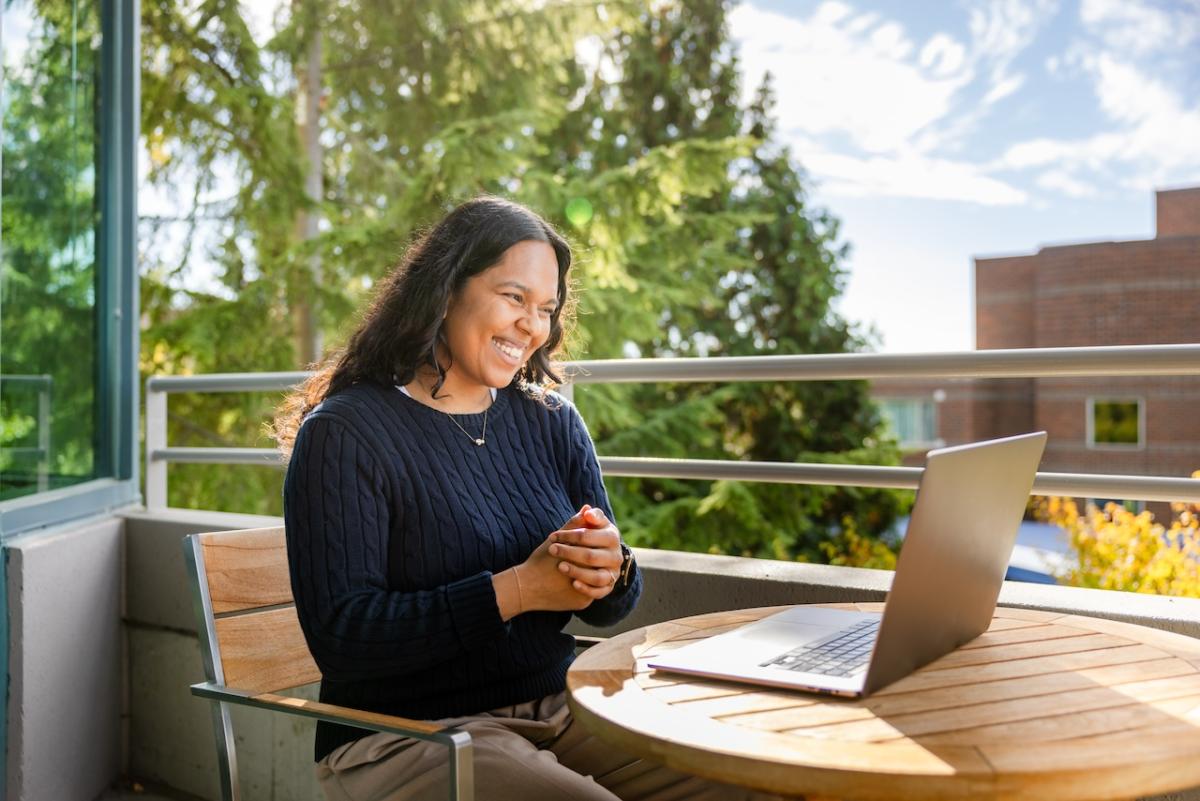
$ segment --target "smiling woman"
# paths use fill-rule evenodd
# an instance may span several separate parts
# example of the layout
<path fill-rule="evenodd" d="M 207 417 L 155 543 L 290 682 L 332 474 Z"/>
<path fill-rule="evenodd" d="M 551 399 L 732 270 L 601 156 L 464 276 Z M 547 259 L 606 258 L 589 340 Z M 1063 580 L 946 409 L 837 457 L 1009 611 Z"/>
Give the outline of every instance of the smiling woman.
<path fill-rule="evenodd" d="M 407 718 L 450 721 L 473 736 L 475 780 L 495 799 L 584 799 L 737 798 L 746 794 L 638 761 L 595 740 L 572 721 L 563 690 L 576 643 L 563 629 L 574 614 L 590 625 L 613 625 L 633 610 L 643 582 L 615 524 L 590 437 L 573 405 L 549 389 L 552 357 L 562 340 L 571 253 L 564 239 L 533 211 L 501 199 L 484 196 L 455 208 L 412 248 L 402 264 L 385 281 L 344 351 L 323 365 L 283 408 L 275 425 L 279 443 L 290 455 L 283 497 L 289 560 L 298 617 L 322 677 L 321 700 Z M 443 747 L 321 723 L 316 740 L 317 777 L 329 798 L 444 798 L 449 766 Z"/>

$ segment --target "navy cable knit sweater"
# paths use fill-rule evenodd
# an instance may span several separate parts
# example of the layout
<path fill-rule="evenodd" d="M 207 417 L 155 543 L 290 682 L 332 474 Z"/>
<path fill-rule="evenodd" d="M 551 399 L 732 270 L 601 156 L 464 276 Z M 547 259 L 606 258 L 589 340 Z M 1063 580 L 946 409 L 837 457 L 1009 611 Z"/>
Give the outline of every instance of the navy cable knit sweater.
<path fill-rule="evenodd" d="M 513 386 L 499 391 L 487 414 L 487 445 L 477 446 L 445 415 L 392 388 L 360 383 L 325 400 L 307 418 L 298 432 L 284 487 L 284 510 L 291 580 L 301 627 L 322 675 L 321 700 L 351 707 L 426 720 L 481 712 L 562 691 L 574 650 L 574 638 L 562 632 L 570 612 L 530 612 L 502 622 L 491 581 L 492 574 L 520 563 L 585 503 L 611 511 L 590 438 L 576 408 L 554 393 L 546 404 Z M 602 626 L 616 623 L 631 611 L 641 593 L 641 576 L 636 571 L 629 585 L 576 614 L 587 623 Z M 320 723 L 314 752 L 318 761 L 339 746 L 371 733 L 360 729 Z M 484 414 L 453 416 L 469 433 L 482 431 Z"/>

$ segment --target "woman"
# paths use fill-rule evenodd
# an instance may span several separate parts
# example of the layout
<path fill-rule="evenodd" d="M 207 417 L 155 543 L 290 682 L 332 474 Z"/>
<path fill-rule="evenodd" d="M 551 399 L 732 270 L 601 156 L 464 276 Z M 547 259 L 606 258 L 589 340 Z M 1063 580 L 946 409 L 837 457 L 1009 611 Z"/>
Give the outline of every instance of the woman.
<path fill-rule="evenodd" d="M 592 626 L 614 625 L 632 610 L 642 590 L 642 577 L 615 527 L 591 440 L 575 408 L 544 386 L 557 378 L 550 367 L 569 307 L 570 247 L 543 219 L 515 203 L 484 196 L 457 207 L 411 248 L 400 267 L 386 279 L 344 352 L 321 368 L 284 407 L 275 427 L 282 448 L 291 454 L 284 491 L 286 528 L 293 588 L 301 624 L 322 676 L 321 700 L 411 718 L 446 721 L 472 733 L 480 798 L 567 799 L 734 797 L 725 789 L 615 753 L 572 724 L 563 691 L 575 641 L 562 630 L 573 613 Z M 317 776 L 329 799 L 444 798 L 447 776 L 445 748 L 411 739 L 321 723 L 316 736 Z"/>

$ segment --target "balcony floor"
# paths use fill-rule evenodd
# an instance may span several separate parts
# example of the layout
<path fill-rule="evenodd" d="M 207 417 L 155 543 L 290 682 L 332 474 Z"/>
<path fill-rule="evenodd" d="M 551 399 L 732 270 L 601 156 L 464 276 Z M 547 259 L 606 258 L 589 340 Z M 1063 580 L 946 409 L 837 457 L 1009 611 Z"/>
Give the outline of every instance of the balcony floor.
<path fill-rule="evenodd" d="M 166 794 L 149 789 L 143 788 L 139 785 L 130 786 L 123 783 L 121 786 L 110 790 L 99 797 L 96 801 L 193 801 L 195 797 L 184 794 Z"/>

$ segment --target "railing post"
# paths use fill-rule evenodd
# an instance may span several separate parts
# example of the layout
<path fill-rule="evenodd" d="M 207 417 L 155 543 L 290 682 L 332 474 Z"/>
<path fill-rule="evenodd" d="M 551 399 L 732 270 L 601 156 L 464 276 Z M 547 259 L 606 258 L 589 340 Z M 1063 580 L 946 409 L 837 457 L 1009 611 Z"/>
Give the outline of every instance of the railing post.
<path fill-rule="evenodd" d="M 168 479 L 167 474 L 168 465 L 166 460 L 155 456 L 157 452 L 167 448 L 167 438 L 168 394 L 164 391 L 154 389 L 150 378 L 147 382 L 146 394 L 145 433 L 146 452 L 145 465 L 145 502 L 148 509 L 154 510 L 167 508 Z"/>
<path fill-rule="evenodd" d="M 49 488 L 49 482 L 51 447 L 51 385 L 52 379 L 49 375 L 41 377 L 45 380 L 39 382 L 38 393 L 38 411 L 37 416 L 38 444 L 37 483 L 39 492 L 46 492 Z"/>

